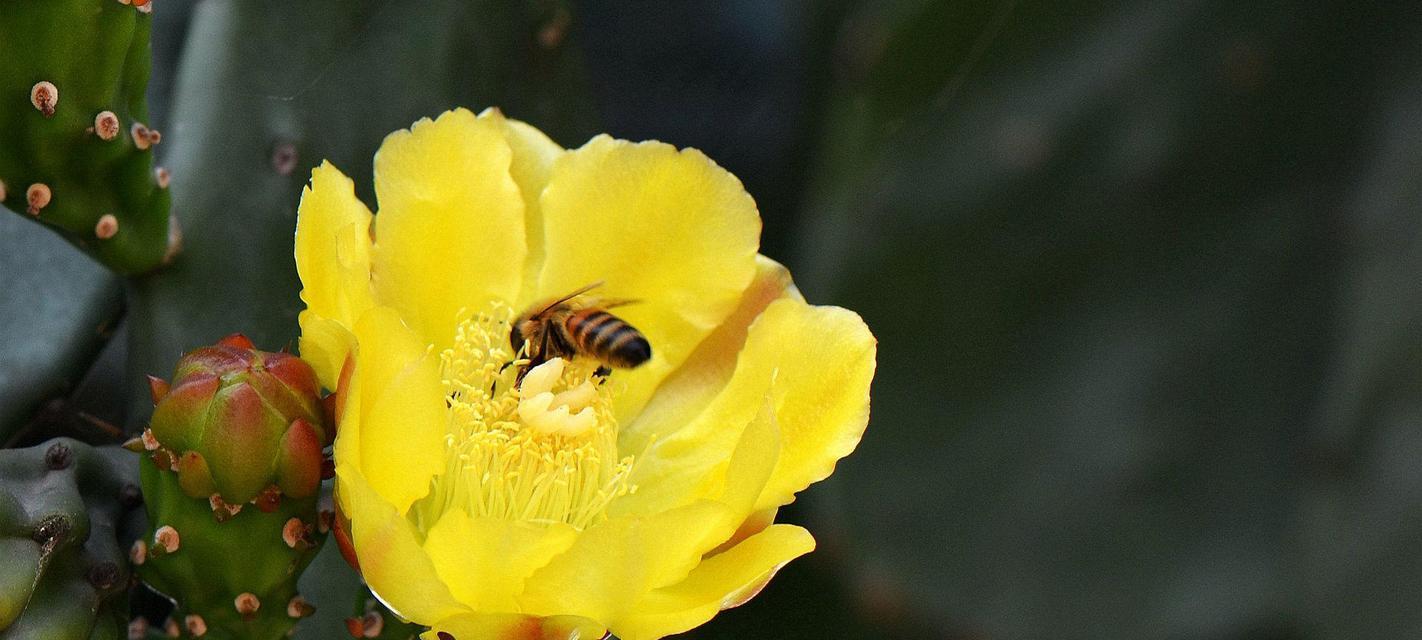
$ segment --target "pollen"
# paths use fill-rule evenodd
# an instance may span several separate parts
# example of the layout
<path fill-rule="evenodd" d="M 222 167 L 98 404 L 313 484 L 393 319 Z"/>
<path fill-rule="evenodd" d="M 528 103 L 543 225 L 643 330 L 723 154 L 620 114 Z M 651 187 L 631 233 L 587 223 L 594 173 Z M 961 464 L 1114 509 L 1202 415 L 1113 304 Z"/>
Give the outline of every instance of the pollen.
<path fill-rule="evenodd" d="M 441 353 L 442 381 L 446 395 L 448 427 L 445 470 L 433 479 L 430 493 L 411 507 L 410 517 L 421 530 L 428 531 L 448 509 L 463 509 L 469 516 L 546 524 L 563 522 L 581 530 L 604 519 L 606 508 L 615 498 L 635 490 L 628 480 L 635 459 L 631 456 L 618 457 L 617 442 L 618 427 L 610 405 L 615 385 L 595 383 L 594 374 L 599 365 L 593 361 L 553 359 L 530 370 L 519 385 L 517 374 L 529 362 L 519 359 L 507 342 L 513 312 L 500 305 L 461 324 L 452 347 Z"/>

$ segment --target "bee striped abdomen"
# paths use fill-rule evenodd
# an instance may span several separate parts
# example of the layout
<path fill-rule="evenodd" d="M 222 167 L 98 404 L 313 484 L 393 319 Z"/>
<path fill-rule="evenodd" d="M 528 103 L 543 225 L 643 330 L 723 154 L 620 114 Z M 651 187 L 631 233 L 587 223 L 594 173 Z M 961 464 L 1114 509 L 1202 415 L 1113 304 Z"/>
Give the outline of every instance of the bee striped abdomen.
<path fill-rule="evenodd" d="M 575 343 L 585 352 L 614 367 L 625 368 L 636 367 L 650 358 L 650 345 L 644 336 L 633 326 L 602 309 L 591 308 L 577 311 L 568 318 L 566 326 Z"/>

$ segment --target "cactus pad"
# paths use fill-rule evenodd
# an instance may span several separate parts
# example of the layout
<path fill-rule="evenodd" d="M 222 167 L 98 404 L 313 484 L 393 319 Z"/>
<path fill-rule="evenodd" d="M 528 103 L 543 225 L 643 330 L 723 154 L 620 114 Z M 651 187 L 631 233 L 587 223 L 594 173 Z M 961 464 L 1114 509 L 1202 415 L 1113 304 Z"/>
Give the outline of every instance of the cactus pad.
<path fill-rule="evenodd" d="M 170 197 L 155 172 L 152 147 L 162 135 L 146 126 L 145 90 L 150 69 L 149 36 L 151 16 L 131 5 L 101 0 L 54 0 L 43 2 L 0 2 L 0 42 L 8 43 L 0 60 L 0 202 L 8 209 L 47 225 L 115 271 L 134 275 L 160 265 L 178 247 L 177 227 L 169 221 Z"/>
<path fill-rule="evenodd" d="M 131 575 L 126 553 L 133 538 L 120 532 L 137 533 L 140 498 L 133 455 L 116 448 L 96 448 L 62 437 L 31 448 L 0 451 L 0 579 L 0 639 L 83 640 L 89 638 L 118 638 L 127 624 L 127 588 Z"/>

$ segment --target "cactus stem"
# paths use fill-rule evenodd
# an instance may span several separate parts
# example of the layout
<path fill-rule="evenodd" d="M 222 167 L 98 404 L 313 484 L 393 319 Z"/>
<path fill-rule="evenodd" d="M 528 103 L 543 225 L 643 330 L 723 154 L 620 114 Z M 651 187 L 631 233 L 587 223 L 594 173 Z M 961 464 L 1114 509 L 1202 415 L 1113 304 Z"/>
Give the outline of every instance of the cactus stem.
<path fill-rule="evenodd" d="M 94 131 L 101 140 L 108 141 L 112 140 L 118 135 L 120 128 L 120 122 L 117 116 L 111 111 L 106 110 L 98 113 L 95 118 L 94 123 Z"/>
<path fill-rule="evenodd" d="M 306 601 L 303 596 L 297 595 L 290 600 L 287 606 L 287 613 L 289 617 L 299 619 L 310 615 L 315 612 L 315 607 Z"/>
<path fill-rule="evenodd" d="M 176 529 L 169 525 L 163 525 L 156 530 L 154 534 L 154 545 L 152 552 L 155 557 L 161 555 L 176 552 L 180 546 L 180 536 Z"/>
<path fill-rule="evenodd" d="M 143 123 L 135 122 L 130 129 L 130 133 L 135 147 L 141 150 L 147 150 L 151 143 L 149 135 L 149 130 Z"/>
<path fill-rule="evenodd" d="M 33 216 L 38 216 L 40 211 L 50 203 L 52 198 L 52 193 L 50 188 L 45 183 L 34 183 L 29 186 L 26 192 L 26 196 L 28 207 L 27 212 Z"/>
<path fill-rule="evenodd" d="M 244 620 L 249 620 L 254 618 L 260 606 L 260 602 L 256 595 L 249 592 L 245 592 L 238 595 L 234 600 L 234 607 Z"/>
<path fill-rule="evenodd" d="M 161 167 L 156 167 L 154 172 L 156 185 L 161 189 L 167 189 L 170 183 L 171 177 L 170 173 L 166 168 L 159 166 Z"/>
<path fill-rule="evenodd" d="M 145 563 L 147 558 L 147 545 L 144 540 L 140 539 L 134 542 L 130 549 L 129 557 L 132 564 L 137 565 L 141 565 Z"/>
<path fill-rule="evenodd" d="M 155 407 L 162 398 L 166 396 L 170 389 L 169 383 L 161 378 L 151 375 L 146 375 L 150 392 L 150 396 Z M 151 430 L 146 429 L 144 435 L 146 444 L 148 438 L 152 438 Z M 155 448 L 157 444 L 156 439 L 154 440 Z"/>
<path fill-rule="evenodd" d="M 94 231 L 95 235 L 98 239 L 104 240 L 111 239 L 118 232 L 119 224 L 115 215 L 111 214 L 104 214 L 96 223 Z"/>
<path fill-rule="evenodd" d="M 58 91 L 56 86 L 50 82 L 46 81 L 42 81 L 33 85 L 30 94 L 30 98 L 32 105 L 46 117 L 51 117 L 54 115 L 59 97 Z"/>
<path fill-rule="evenodd" d="M 149 624 L 147 620 L 140 616 L 130 621 L 127 628 L 127 637 L 131 640 L 140 640 L 147 637 L 149 628 Z"/>
<path fill-rule="evenodd" d="M 207 626 L 204 619 L 200 615 L 194 614 L 185 615 L 184 623 L 187 630 L 193 637 L 201 637 L 205 635 L 207 631 Z"/>
<path fill-rule="evenodd" d="M 67 468 L 72 464 L 74 457 L 73 451 L 69 446 L 62 442 L 56 442 L 47 449 L 45 455 L 45 462 L 48 469 L 53 470 L 62 470 Z"/>

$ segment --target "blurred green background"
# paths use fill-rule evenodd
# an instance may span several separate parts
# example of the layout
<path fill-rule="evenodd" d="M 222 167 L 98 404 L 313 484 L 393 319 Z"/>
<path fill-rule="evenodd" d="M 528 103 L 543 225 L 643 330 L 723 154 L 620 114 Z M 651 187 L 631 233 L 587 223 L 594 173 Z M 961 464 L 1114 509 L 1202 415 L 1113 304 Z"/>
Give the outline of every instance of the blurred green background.
<path fill-rule="evenodd" d="M 1341 2 L 902 0 L 883 2 L 263 2 L 157 1 L 150 119 L 165 135 L 158 158 L 173 170 L 173 209 L 185 228 L 185 256 L 159 277 L 118 280 L 48 232 L 15 216 L 0 217 L 0 444 L 17 447 L 65 434 L 98 443 L 147 419 L 140 372 L 167 373 L 181 351 L 240 330 L 268 349 L 293 341 L 299 304 L 290 241 L 301 184 L 323 157 L 353 176 L 360 196 L 371 203 L 370 158 L 385 133 L 453 106 L 497 106 L 575 147 L 597 132 L 701 148 L 743 180 L 765 218 L 763 252 L 788 264 L 809 300 L 858 310 L 881 341 L 871 424 L 859 451 L 783 514 L 815 531 L 821 549 L 787 567 L 758 598 L 688 636 L 696 638 L 1141 638 L 1298 640 L 1422 636 L 1422 134 L 1422 21 L 1413 2 Z M 339 565 L 332 544 L 316 567 Z"/>

